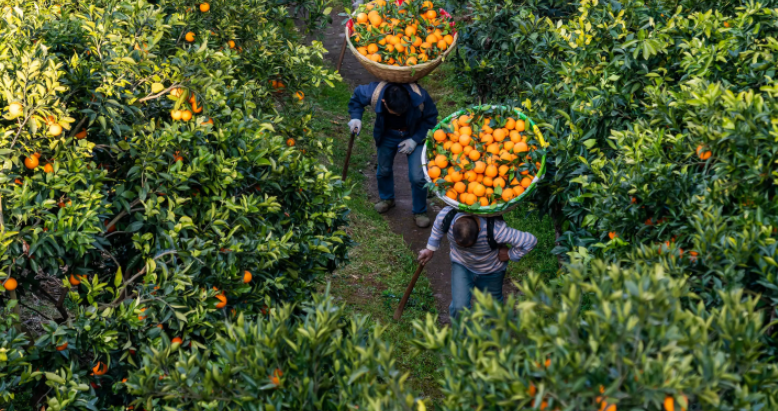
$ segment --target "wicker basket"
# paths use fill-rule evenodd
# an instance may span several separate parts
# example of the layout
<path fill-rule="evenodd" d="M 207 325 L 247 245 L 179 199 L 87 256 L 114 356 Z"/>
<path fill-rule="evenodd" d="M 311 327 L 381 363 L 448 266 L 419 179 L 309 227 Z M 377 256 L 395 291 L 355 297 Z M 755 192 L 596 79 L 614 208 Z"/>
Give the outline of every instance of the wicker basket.
<path fill-rule="evenodd" d="M 401 67 L 378 63 L 370 60 L 358 52 L 351 41 L 348 26 L 345 31 L 348 47 L 357 60 L 362 64 L 365 69 L 376 77 L 384 81 L 395 83 L 414 83 L 427 75 L 436 69 L 445 59 L 448 54 L 456 48 L 458 38 L 458 34 L 454 34 L 454 40 L 447 50 L 433 60 L 425 63 L 412 66 L 403 66 Z"/>
<path fill-rule="evenodd" d="M 506 203 L 483 207 L 475 205 L 471 206 L 466 205 L 448 197 L 442 192 L 438 190 L 434 190 L 435 194 L 448 205 L 458 209 L 464 213 L 485 217 L 490 217 L 502 215 L 514 209 L 535 190 L 538 182 L 543 179 L 546 169 L 546 155 L 544 154 L 541 161 L 541 166 L 531 185 L 519 196 Z M 433 134 L 437 130 L 445 123 L 449 123 L 453 118 L 468 113 L 463 109 L 447 117 L 433 129 L 430 132 L 422 150 L 421 157 L 424 174 L 428 183 L 433 183 L 428 173 L 428 150 L 434 143 Z M 542 147 L 544 148 L 549 145 L 544 139 L 539 129 L 533 121 L 516 108 L 512 108 L 518 117 L 528 123 Z M 489 108 L 509 108 L 505 106 L 493 106 L 485 105 L 483 106 L 472 106 L 474 110 Z"/>

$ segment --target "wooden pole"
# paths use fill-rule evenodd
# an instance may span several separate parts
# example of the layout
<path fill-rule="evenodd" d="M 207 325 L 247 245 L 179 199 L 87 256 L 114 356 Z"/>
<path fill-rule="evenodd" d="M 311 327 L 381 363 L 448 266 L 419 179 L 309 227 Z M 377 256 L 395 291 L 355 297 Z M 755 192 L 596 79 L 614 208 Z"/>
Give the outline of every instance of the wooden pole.
<path fill-rule="evenodd" d="M 352 130 L 348 146 L 347 153 L 343 169 L 342 178 L 343 182 L 347 179 L 348 171 L 350 160 L 352 153 L 353 146 L 356 135 L 356 132 Z"/>
<path fill-rule="evenodd" d="M 336 67 L 336 72 L 340 72 L 344 58 L 347 46 L 347 39 L 344 35 L 344 39 L 343 42 L 338 61 Z"/>
<path fill-rule="evenodd" d="M 399 321 L 403 313 L 406 304 L 414 288 L 420 274 L 423 270 L 425 264 L 420 264 L 416 270 L 401 300 L 399 305 L 396 310 L 393 318 L 395 321 Z"/>

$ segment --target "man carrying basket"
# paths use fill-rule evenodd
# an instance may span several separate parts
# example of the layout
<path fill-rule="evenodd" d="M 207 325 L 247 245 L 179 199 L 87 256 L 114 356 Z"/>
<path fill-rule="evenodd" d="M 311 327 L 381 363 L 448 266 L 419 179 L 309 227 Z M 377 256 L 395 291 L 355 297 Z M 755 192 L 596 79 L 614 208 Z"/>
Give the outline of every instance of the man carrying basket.
<path fill-rule="evenodd" d="M 395 206 L 393 167 L 394 158 L 398 152 L 407 156 L 412 195 L 414 222 L 419 228 L 426 228 L 431 224 L 427 212 L 427 188 L 421 161 L 421 155 L 424 141 L 428 133 L 437 123 L 438 112 L 435 104 L 427 92 L 416 84 L 402 84 L 383 82 L 375 82 L 357 87 L 349 103 L 349 111 L 351 120 L 348 124 L 350 129 L 357 134 L 361 131 L 364 108 L 369 105 L 373 106 L 376 114 L 376 121 L 374 127 L 374 137 L 377 148 L 378 159 L 377 182 L 380 200 L 375 206 L 376 212 L 385 213 Z"/>
<path fill-rule="evenodd" d="M 499 302 L 503 301 L 503 283 L 508 260 L 518 261 L 531 251 L 537 244 L 536 236 L 509 227 L 502 218 L 490 217 L 480 217 L 460 212 L 451 206 L 447 206 L 438 214 L 426 247 L 419 254 L 419 262 L 424 265 L 433 258 L 434 251 L 438 249 L 443 236 L 447 235 L 450 244 L 452 301 L 449 307 L 449 316 L 454 319 L 463 308 L 471 308 L 472 291 L 474 287 L 492 294 L 493 298 Z M 510 249 L 505 244 L 510 244 Z"/>

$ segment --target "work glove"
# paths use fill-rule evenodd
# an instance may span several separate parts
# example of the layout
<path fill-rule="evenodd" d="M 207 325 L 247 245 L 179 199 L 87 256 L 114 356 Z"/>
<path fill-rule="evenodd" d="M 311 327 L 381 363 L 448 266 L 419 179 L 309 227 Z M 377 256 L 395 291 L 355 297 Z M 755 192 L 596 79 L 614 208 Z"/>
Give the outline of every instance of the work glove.
<path fill-rule="evenodd" d="M 407 139 L 400 143 L 398 147 L 398 151 L 399 153 L 408 155 L 412 153 L 415 149 L 417 145 L 417 143 L 412 139 Z"/>
<path fill-rule="evenodd" d="M 359 134 L 361 130 L 362 124 L 361 120 L 357 119 L 352 119 L 348 124 L 350 130 L 358 135 Z"/>

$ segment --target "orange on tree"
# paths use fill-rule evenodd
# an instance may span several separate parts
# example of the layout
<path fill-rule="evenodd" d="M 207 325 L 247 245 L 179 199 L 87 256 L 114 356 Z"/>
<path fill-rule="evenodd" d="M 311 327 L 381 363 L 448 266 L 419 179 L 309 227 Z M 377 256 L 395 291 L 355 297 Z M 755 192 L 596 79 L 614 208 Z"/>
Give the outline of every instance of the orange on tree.
<path fill-rule="evenodd" d="M 9 115 L 13 118 L 15 118 L 23 114 L 23 105 L 18 102 L 14 102 L 9 105 L 8 109 L 9 111 Z"/>
<path fill-rule="evenodd" d="M 215 307 L 218 309 L 224 308 L 227 304 L 227 297 L 222 294 L 218 294 L 220 295 L 216 295 L 216 298 L 221 302 L 217 303 Z"/>
<path fill-rule="evenodd" d="M 193 115 L 191 111 L 187 110 L 182 110 L 181 113 L 181 120 L 185 122 L 190 121 Z"/>
<path fill-rule="evenodd" d="M 696 152 L 699 158 L 704 161 L 709 159 L 712 155 L 712 153 L 706 146 L 702 145 L 698 145 L 696 149 Z"/>
<path fill-rule="evenodd" d="M 665 411 L 674 411 L 676 410 L 675 403 L 673 396 L 667 395 L 664 400 L 663 404 L 664 408 Z M 686 411 L 686 408 L 680 407 L 677 408 L 681 411 Z M 688 405 L 688 400 L 686 396 L 683 396 L 687 403 Z"/>
<path fill-rule="evenodd" d="M 295 95 L 295 96 L 301 103 L 304 100 L 305 96 L 305 95 L 302 91 L 298 91 Z"/>
<path fill-rule="evenodd" d="M 24 164 L 27 169 L 34 169 L 39 165 L 39 161 L 38 159 L 39 155 L 33 155 L 29 157 L 25 157 Z"/>
<path fill-rule="evenodd" d="M 290 138 L 286 140 L 286 142 L 287 146 L 291 147 L 295 146 L 296 143 L 294 139 L 292 138 Z"/>
<path fill-rule="evenodd" d="M 64 342 L 64 343 L 58 346 L 56 346 L 56 350 L 58 351 L 62 351 L 66 350 L 68 346 L 68 342 Z"/>
<path fill-rule="evenodd" d="M 62 132 L 62 126 L 56 123 L 52 123 L 54 124 L 49 125 L 48 131 L 48 135 L 54 137 L 55 137 L 59 136 Z"/>
<path fill-rule="evenodd" d="M 195 33 L 190 31 L 191 32 L 187 32 L 185 36 L 185 40 L 190 43 L 195 41 Z"/>
<path fill-rule="evenodd" d="M 3 287 L 8 291 L 14 291 L 18 287 L 18 283 L 16 279 L 10 277 L 8 278 L 7 278 L 3 284 Z"/>
<path fill-rule="evenodd" d="M 199 10 L 204 13 L 209 11 L 210 10 L 210 6 L 209 3 L 205 2 L 199 5 Z"/>
<path fill-rule="evenodd" d="M 227 42 L 230 49 L 234 49 L 236 45 L 234 41 L 232 40 L 230 40 Z"/>
<path fill-rule="evenodd" d="M 180 344 L 184 341 L 179 337 L 176 337 L 171 340 L 171 344 Z"/>
<path fill-rule="evenodd" d="M 74 135 L 78 139 L 83 139 L 87 137 L 87 130 L 85 129 L 83 129 Z"/>
<path fill-rule="evenodd" d="M 171 118 L 174 120 L 181 120 L 183 114 L 182 110 L 174 110 L 172 111 L 171 112 Z"/>
<path fill-rule="evenodd" d="M 243 283 L 247 283 L 251 282 L 252 278 L 253 278 L 251 272 L 247 271 L 244 271 L 243 276 Z"/>
<path fill-rule="evenodd" d="M 98 362 L 92 369 L 94 375 L 98 375 L 98 376 L 106 374 L 108 370 L 108 366 L 104 363 L 99 361 Z"/>
<path fill-rule="evenodd" d="M 44 165 L 43 170 L 46 173 L 51 173 L 54 171 L 53 167 L 51 163 L 48 163 Z"/>
<path fill-rule="evenodd" d="M 608 237 L 612 240 L 617 237 L 618 237 L 618 234 L 615 232 L 609 232 Z"/>

